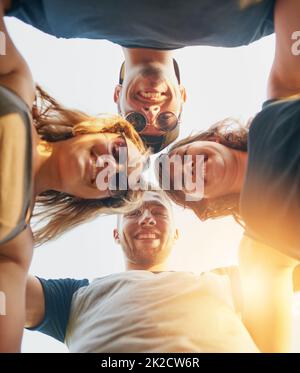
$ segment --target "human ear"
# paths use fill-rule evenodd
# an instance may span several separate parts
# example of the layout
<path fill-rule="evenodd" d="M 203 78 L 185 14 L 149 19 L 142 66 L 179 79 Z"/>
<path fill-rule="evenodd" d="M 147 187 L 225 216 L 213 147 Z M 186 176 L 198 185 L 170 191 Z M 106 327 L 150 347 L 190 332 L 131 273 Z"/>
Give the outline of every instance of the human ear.
<path fill-rule="evenodd" d="M 174 240 L 178 240 L 180 236 L 180 233 L 178 229 L 176 227 L 174 235 Z"/>
<path fill-rule="evenodd" d="M 115 87 L 114 94 L 114 102 L 117 103 L 119 102 L 121 90 L 122 90 L 122 86 L 119 84 Z"/>
<path fill-rule="evenodd" d="M 117 244 L 120 244 L 120 237 L 118 229 L 114 229 L 113 232 L 114 239 Z"/>
<path fill-rule="evenodd" d="M 180 92 L 182 100 L 185 104 L 187 97 L 186 91 L 184 86 L 180 85 L 179 86 Z"/>

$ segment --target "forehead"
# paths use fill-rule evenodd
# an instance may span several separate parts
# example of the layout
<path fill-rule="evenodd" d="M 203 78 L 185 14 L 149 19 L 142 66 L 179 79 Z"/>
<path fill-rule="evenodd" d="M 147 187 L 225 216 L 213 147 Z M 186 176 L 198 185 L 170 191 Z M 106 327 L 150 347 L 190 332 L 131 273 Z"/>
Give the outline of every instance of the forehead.
<path fill-rule="evenodd" d="M 169 210 L 171 209 L 171 206 L 169 202 L 164 197 L 157 193 L 149 191 L 150 192 L 146 192 L 143 197 L 143 202 L 142 206 L 160 205 L 160 206 L 164 207 Z"/>
<path fill-rule="evenodd" d="M 159 193 L 148 191 L 146 192 L 145 192 L 143 197 L 142 200 L 142 204 L 140 208 L 149 208 L 157 206 L 164 208 L 168 211 L 168 215 L 171 217 L 169 218 L 173 217 L 173 212 L 171 203 L 163 196 L 162 197 Z M 118 215 L 118 226 L 124 220 L 126 220 L 127 214 L 122 214 L 124 215 Z"/>

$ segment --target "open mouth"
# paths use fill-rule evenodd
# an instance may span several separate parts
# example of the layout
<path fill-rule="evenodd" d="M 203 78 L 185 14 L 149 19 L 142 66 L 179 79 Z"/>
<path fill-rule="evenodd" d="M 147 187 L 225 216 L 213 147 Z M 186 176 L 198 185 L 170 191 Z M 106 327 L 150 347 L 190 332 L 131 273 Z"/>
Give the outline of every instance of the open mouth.
<path fill-rule="evenodd" d="M 136 97 L 141 101 L 148 103 L 158 103 L 163 102 L 168 98 L 167 96 L 167 92 L 149 91 L 139 91 L 138 93 L 137 91 Z"/>
<path fill-rule="evenodd" d="M 158 239 L 159 237 L 159 235 L 154 233 L 140 233 L 135 236 L 135 239 L 140 240 L 151 240 Z"/>

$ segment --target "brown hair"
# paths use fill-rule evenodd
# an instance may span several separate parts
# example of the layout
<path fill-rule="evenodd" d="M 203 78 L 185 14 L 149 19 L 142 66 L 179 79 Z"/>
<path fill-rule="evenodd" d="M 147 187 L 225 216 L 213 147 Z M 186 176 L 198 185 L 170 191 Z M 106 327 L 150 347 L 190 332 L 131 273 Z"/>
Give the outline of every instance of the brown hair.
<path fill-rule="evenodd" d="M 230 148 L 242 151 L 247 152 L 248 126 L 244 126 L 237 120 L 233 118 L 227 118 L 214 124 L 207 130 L 188 137 L 178 142 L 171 147 L 168 153 L 169 153 L 182 146 L 198 141 L 213 141 L 224 145 Z M 186 201 L 183 191 L 171 190 L 167 190 L 165 191 L 172 200 L 179 205 L 193 210 L 198 217 L 203 221 L 212 218 L 216 218 L 231 215 L 238 221 L 241 222 L 239 211 L 239 194 L 232 194 L 210 199 L 204 198 L 198 203 Z M 159 174 L 159 182 L 162 186 L 162 178 Z"/>
<path fill-rule="evenodd" d="M 36 224 L 43 224 L 34 233 L 35 244 L 40 245 L 50 240 L 58 237 L 66 231 L 101 214 L 123 213 L 138 207 L 141 201 L 142 191 L 134 191 L 130 190 L 122 197 L 99 199 L 89 199 L 87 200 L 64 193 L 52 190 L 40 194 L 36 199 L 33 217 L 37 218 Z M 62 106 L 53 98 L 44 91 L 41 87 L 37 86 L 36 91 L 36 99 L 32 109 L 33 123 L 41 139 L 50 142 L 54 142 L 64 140 L 81 134 L 104 133 L 122 133 L 133 142 L 142 154 L 147 155 L 145 147 L 141 139 L 131 124 L 118 116 L 108 116 L 92 117 L 78 110 L 70 110 Z"/>

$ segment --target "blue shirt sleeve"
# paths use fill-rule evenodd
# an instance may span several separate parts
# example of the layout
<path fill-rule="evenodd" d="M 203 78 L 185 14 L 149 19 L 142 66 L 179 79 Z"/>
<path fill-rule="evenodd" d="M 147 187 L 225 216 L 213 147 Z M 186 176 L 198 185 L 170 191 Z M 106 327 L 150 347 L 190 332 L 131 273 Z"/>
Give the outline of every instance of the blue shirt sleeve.
<path fill-rule="evenodd" d="M 54 338 L 61 342 L 64 342 L 67 327 L 69 319 L 70 309 L 73 296 L 76 291 L 80 288 L 89 285 L 89 281 L 86 279 L 81 280 L 69 279 L 54 279 L 47 280 L 37 277 L 43 288 L 45 303 L 45 315 L 43 321 L 37 327 L 31 328 L 27 330 L 38 331 Z"/>

